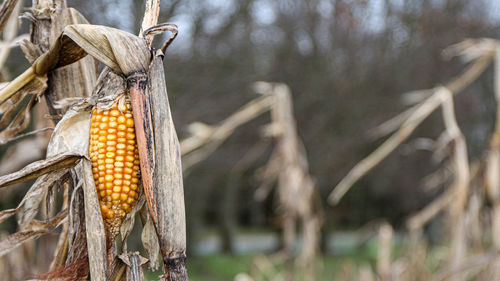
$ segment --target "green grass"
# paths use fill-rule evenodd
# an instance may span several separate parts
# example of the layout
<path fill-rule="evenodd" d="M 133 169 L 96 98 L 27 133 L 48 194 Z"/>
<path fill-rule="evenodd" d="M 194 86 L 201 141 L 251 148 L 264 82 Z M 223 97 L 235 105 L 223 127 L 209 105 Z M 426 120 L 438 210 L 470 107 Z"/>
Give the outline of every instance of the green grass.
<path fill-rule="evenodd" d="M 210 255 L 199 257 L 189 257 L 187 267 L 190 281 L 232 281 L 238 273 L 249 273 L 251 268 L 252 262 L 255 256 L 245 255 L 247 256 L 236 256 L 219 254 L 217 255 Z M 316 261 L 316 267 L 317 281 L 322 281 L 333 280 L 334 276 L 338 273 L 340 267 L 343 263 L 348 262 L 355 265 L 368 264 L 373 260 L 372 256 L 365 253 L 361 255 L 336 257 L 334 256 L 324 256 Z M 149 272 L 145 275 L 147 280 L 157 280 L 158 273 L 153 273 Z M 284 269 L 280 265 L 278 269 Z"/>

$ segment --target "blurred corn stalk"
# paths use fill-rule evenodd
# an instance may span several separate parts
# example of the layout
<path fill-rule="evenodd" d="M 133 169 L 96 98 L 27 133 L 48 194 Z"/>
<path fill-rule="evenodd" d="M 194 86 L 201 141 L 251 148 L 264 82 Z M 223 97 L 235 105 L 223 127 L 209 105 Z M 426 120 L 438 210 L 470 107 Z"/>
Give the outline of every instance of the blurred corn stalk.
<path fill-rule="evenodd" d="M 189 124 L 189 131 L 191 135 L 180 142 L 183 159 L 183 168 L 186 173 L 196 164 L 204 160 L 220 146 L 237 128 L 267 112 L 271 112 L 271 123 L 264 128 L 264 137 L 275 140 L 276 145 L 271 157 L 259 176 L 262 183 L 255 193 L 255 199 L 262 202 L 270 193 L 276 181 L 278 198 L 277 211 L 280 218 L 283 230 L 283 253 L 289 263 L 290 259 L 295 261 L 292 270 L 303 274 L 303 278 L 314 278 L 314 262 L 319 246 L 319 234 L 322 223 L 322 208 L 313 179 L 309 174 L 307 158 L 304 147 L 298 136 L 293 111 L 293 104 L 289 88 L 285 84 L 261 82 L 256 82 L 253 90 L 262 95 L 248 103 L 220 123 L 212 126 L 199 122 Z M 296 233 L 299 226 L 301 227 L 301 234 L 303 242 L 296 259 L 295 247 L 298 240 Z M 249 159 L 242 159 L 235 169 L 239 169 L 243 166 L 247 166 L 259 154 L 255 154 Z"/>
<path fill-rule="evenodd" d="M 498 237 L 500 221 L 499 203 L 500 145 L 498 134 L 498 121 L 490 142 L 490 150 L 486 155 L 486 165 L 481 165 L 482 159 L 469 163 L 466 141 L 456 120 L 453 103 L 453 96 L 475 81 L 490 63 L 495 58 L 495 94 L 498 98 L 500 89 L 498 60 L 500 43 L 489 38 L 479 40 L 468 40 L 445 49 L 446 56 L 459 56 L 471 65 L 464 72 L 449 83 L 432 89 L 412 92 L 406 95 L 415 105 L 394 118 L 384 123 L 373 131 L 372 135 L 380 137 L 393 133 L 383 144 L 367 157 L 358 163 L 335 188 L 329 198 L 330 204 L 337 204 L 356 181 L 367 173 L 404 142 L 421 123 L 436 109 L 441 108 L 445 127 L 443 133 L 432 145 L 437 159 L 449 159 L 448 163 L 444 163 L 441 170 L 436 173 L 426 182 L 434 186 L 451 182 L 444 192 L 420 211 L 408 219 L 407 226 L 413 239 L 412 247 L 424 243 L 422 235 L 424 226 L 443 210 L 448 210 L 448 237 L 449 245 L 446 262 L 441 262 L 439 271 L 429 276 L 430 270 L 425 267 L 426 253 L 420 256 L 418 263 L 426 276 L 420 276 L 416 273 L 407 274 L 415 269 L 416 257 L 405 257 L 414 260 L 414 262 L 400 262 L 401 270 L 395 270 L 384 261 L 385 266 L 379 267 L 378 274 L 382 280 L 495 280 L 499 275 Z M 478 176 L 485 174 L 484 188 L 493 205 L 491 214 L 486 214 L 480 188 L 472 188 Z M 491 217 L 491 235 L 485 235 L 481 229 L 480 216 Z M 491 237 L 495 249 L 489 251 L 487 244 L 482 244 L 481 237 Z M 394 275 L 395 271 L 402 273 Z M 392 272 L 389 278 L 387 272 Z"/>
<path fill-rule="evenodd" d="M 63 225 L 50 272 L 38 277 L 44 279 L 143 280 L 142 267 L 148 262 L 153 270 L 157 267 L 158 253 L 161 253 L 164 274 L 160 280 L 188 280 L 185 265 L 185 227 L 182 176 L 179 147 L 170 112 L 165 83 L 162 59 L 170 40 L 158 50 L 150 49 L 154 34 L 170 31 L 175 39 L 177 28 L 170 24 L 156 25 L 159 9 L 159 1 L 147 1 L 140 37 L 108 27 L 89 25 L 77 11 L 66 7 L 65 1 L 55 1 L 34 1 L 32 13 L 24 15 L 33 21 L 31 42 L 24 41 L 22 47 L 32 66 L 0 90 L 0 106 L 3 110 L 2 121 L 8 124 L 0 133 L 0 138 L 4 143 L 14 139 L 27 127 L 19 125 L 29 121 L 30 110 L 42 96 L 46 97 L 48 109 L 56 125 L 48 146 L 46 159 L 34 162 L 16 172 L 0 177 L 0 187 L 38 178 L 26 194 L 18 207 L 0 212 L 0 223 L 14 215 L 18 216 L 19 231 L 0 241 L 0 257 L 29 241 L 51 232 Z M 140 159 L 143 192 L 130 212 L 120 223 L 121 249 L 117 249 L 114 236 L 105 231 L 89 156 L 90 122 L 92 109 L 99 104 L 113 105 L 124 92 L 131 101 Z M 136 214 L 140 214 L 143 225 L 142 240 L 149 259 L 127 251 L 127 238 L 132 230 Z M 62 187 L 64 195 L 62 204 L 56 204 L 55 199 L 58 185 Z M 97 61 L 106 66 L 97 80 Z M 42 220 L 35 219 L 43 207 L 48 210 Z M 22 101 L 29 98 L 28 103 Z"/>

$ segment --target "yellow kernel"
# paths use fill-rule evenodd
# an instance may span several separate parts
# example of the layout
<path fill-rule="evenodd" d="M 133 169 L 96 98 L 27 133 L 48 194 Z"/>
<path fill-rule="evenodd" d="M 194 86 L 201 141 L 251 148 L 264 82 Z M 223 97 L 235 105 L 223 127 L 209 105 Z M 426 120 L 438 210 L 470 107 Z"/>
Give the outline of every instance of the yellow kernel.
<path fill-rule="evenodd" d="M 104 171 L 105 170 L 105 166 L 103 165 L 99 165 L 98 168 L 99 171 Z"/>
<path fill-rule="evenodd" d="M 136 161 L 135 160 L 135 157 L 128 155 L 125 157 L 127 161 L 132 162 Z"/>
<path fill-rule="evenodd" d="M 112 219 L 114 216 L 114 212 L 110 210 L 110 211 L 107 212 L 106 216 L 108 219 Z"/>
<path fill-rule="evenodd" d="M 124 144 L 120 143 L 116 145 L 117 149 L 124 150 L 127 146 Z"/>
<path fill-rule="evenodd" d="M 105 130 L 101 130 L 97 133 L 101 136 L 106 136 L 107 135 L 107 131 Z"/>
<path fill-rule="evenodd" d="M 116 135 L 112 134 L 108 134 L 110 135 L 107 135 L 107 140 L 116 140 Z"/>
<path fill-rule="evenodd" d="M 112 110 L 111 110 L 109 114 L 112 116 L 116 116 L 115 117 L 120 115 L 120 112 L 118 110 L 114 109 Z"/>
<path fill-rule="evenodd" d="M 118 193 L 121 191 L 121 190 L 120 186 L 114 186 L 113 188 L 113 192 Z"/>
<path fill-rule="evenodd" d="M 123 186 L 122 188 L 122 192 L 127 193 L 130 191 L 130 187 L 126 186 Z"/>
<path fill-rule="evenodd" d="M 99 155 L 100 154 L 104 154 L 106 151 L 106 149 L 102 148 L 98 150 Z"/>
<path fill-rule="evenodd" d="M 125 131 L 127 129 L 126 125 L 122 124 L 121 124 L 117 126 L 117 129 L 121 131 Z"/>
<path fill-rule="evenodd" d="M 136 177 L 134 177 L 131 179 L 132 183 L 133 183 L 137 184 L 139 181 L 140 180 Z"/>
<path fill-rule="evenodd" d="M 107 116 L 103 116 L 101 119 L 102 122 L 107 122 L 108 121 L 108 117 Z"/>
<path fill-rule="evenodd" d="M 131 184 L 130 187 L 133 191 L 134 191 L 138 189 L 138 185 L 134 183 L 135 184 Z"/>
<path fill-rule="evenodd" d="M 125 117 L 129 118 L 127 119 L 132 119 L 132 117 L 133 117 L 131 113 L 125 113 Z M 130 105 L 127 105 L 128 108 L 130 108 Z"/>
<path fill-rule="evenodd" d="M 114 164 L 106 164 L 105 167 L 106 167 L 106 171 L 109 172 L 113 172 L 109 170 L 112 170 L 114 166 L 112 165 Z"/>
<path fill-rule="evenodd" d="M 136 192 L 132 190 L 132 191 L 129 192 L 130 197 L 134 197 L 136 194 Z"/>
<path fill-rule="evenodd" d="M 122 180 L 118 179 L 116 179 L 112 182 L 116 185 L 121 185 L 122 184 Z"/>
<path fill-rule="evenodd" d="M 118 137 L 125 137 L 126 136 L 126 132 L 122 131 L 119 131 L 116 133 Z"/>
<path fill-rule="evenodd" d="M 118 193 L 112 193 L 111 198 L 113 200 L 118 200 L 120 196 L 120 194 Z"/>
<path fill-rule="evenodd" d="M 130 196 L 127 200 L 128 205 L 129 204 L 133 203 L 135 198 L 131 197 Z"/>
<path fill-rule="evenodd" d="M 119 143 L 126 143 L 127 142 L 126 138 L 118 138 L 117 141 Z"/>
<path fill-rule="evenodd" d="M 139 165 L 134 165 L 133 169 L 136 171 L 140 170 L 139 169 Z"/>
<path fill-rule="evenodd" d="M 111 152 L 107 152 L 106 155 L 107 158 L 114 158 L 115 157 L 115 153 Z"/>
<path fill-rule="evenodd" d="M 118 122 L 121 123 L 125 123 L 126 119 L 124 116 L 119 116 L 117 119 Z"/>
<path fill-rule="evenodd" d="M 106 189 L 106 196 L 107 194 L 106 199 L 110 199 L 106 201 L 111 201 L 110 198 L 112 197 L 108 197 L 112 194 L 112 190 L 110 189 Z"/>
<path fill-rule="evenodd" d="M 108 126 L 107 123 L 101 123 L 100 122 L 99 127 L 101 130 L 107 129 Z"/>
<path fill-rule="evenodd" d="M 128 144 L 133 145 L 135 144 L 135 140 L 133 139 L 129 139 L 127 142 Z"/>
<path fill-rule="evenodd" d="M 123 172 L 123 168 L 119 167 L 115 167 L 114 170 L 114 172 L 119 173 Z"/>
<path fill-rule="evenodd" d="M 116 179 L 122 179 L 123 177 L 124 176 L 120 173 L 115 173 L 114 176 Z"/>
<path fill-rule="evenodd" d="M 135 131 L 135 128 L 133 127 L 129 127 L 128 129 L 127 127 L 127 132 L 132 133 L 136 132 Z"/>
<path fill-rule="evenodd" d="M 107 191 L 103 190 L 102 191 L 101 190 L 99 194 L 101 198 L 104 198 L 106 196 L 106 192 Z"/>
<path fill-rule="evenodd" d="M 104 160 L 106 164 L 113 164 L 114 163 L 114 159 L 110 158 L 107 158 Z"/>
<path fill-rule="evenodd" d="M 128 133 L 126 137 L 128 138 L 126 139 L 133 139 L 131 140 L 135 139 L 135 134 L 133 133 Z"/>
<path fill-rule="evenodd" d="M 130 168 L 124 168 L 124 173 L 127 174 L 131 175 L 133 172 L 134 171 Z"/>
<path fill-rule="evenodd" d="M 108 115 L 110 113 L 106 110 L 103 110 L 102 113 L 104 115 Z M 103 117 L 104 117 L 105 116 L 103 116 Z"/>
<path fill-rule="evenodd" d="M 123 167 L 124 165 L 124 163 L 122 162 L 116 161 L 114 164 L 115 167 Z"/>
<path fill-rule="evenodd" d="M 122 156 L 116 156 L 115 160 L 118 161 L 123 162 L 124 161 L 124 157 Z"/>
<path fill-rule="evenodd" d="M 108 146 L 115 146 L 116 145 L 116 141 L 107 141 L 106 144 Z"/>
<path fill-rule="evenodd" d="M 125 211 L 128 211 L 130 209 L 130 205 L 126 203 L 124 203 L 123 202 L 122 207 Z"/>
<path fill-rule="evenodd" d="M 123 193 L 121 195 L 121 199 L 120 197 L 121 201 L 126 201 L 128 199 L 128 195 Z"/>
<path fill-rule="evenodd" d="M 114 128 L 116 128 L 118 125 L 118 123 L 114 121 L 113 122 L 109 122 L 109 127 Z"/>
<path fill-rule="evenodd" d="M 105 187 L 104 183 L 100 183 L 98 186 L 99 191 L 100 190 L 104 190 L 105 188 Z"/>
<path fill-rule="evenodd" d="M 113 176 L 108 174 L 109 175 L 106 175 L 104 179 L 106 180 L 104 181 L 111 182 L 115 179 L 114 178 Z"/>
<path fill-rule="evenodd" d="M 124 174 L 124 178 L 127 180 L 130 180 L 131 179 L 131 175 L 129 174 Z"/>
<path fill-rule="evenodd" d="M 125 162 L 125 165 L 130 168 L 134 167 L 134 163 L 132 162 Z"/>
<path fill-rule="evenodd" d="M 109 212 L 109 210 L 107 206 L 103 204 L 101 205 L 100 206 L 100 207 L 102 214 L 105 214 Z"/>
<path fill-rule="evenodd" d="M 106 136 L 99 136 L 98 141 L 102 142 L 106 141 Z"/>
<path fill-rule="evenodd" d="M 118 149 L 116 153 L 118 154 L 116 155 L 125 155 L 126 154 L 125 150 L 121 149 L 119 151 Z"/>
<path fill-rule="evenodd" d="M 105 146 L 105 144 L 103 143 L 98 143 L 97 146 L 99 148 L 104 148 Z"/>
<path fill-rule="evenodd" d="M 132 183 L 128 180 L 124 180 L 123 183 L 124 186 L 130 186 L 131 184 Z"/>
<path fill-rule="evenodd" d="M 106 131 L 111 134 L 116 134 L 117 130 L 114 128 L 110 128 Z"/>

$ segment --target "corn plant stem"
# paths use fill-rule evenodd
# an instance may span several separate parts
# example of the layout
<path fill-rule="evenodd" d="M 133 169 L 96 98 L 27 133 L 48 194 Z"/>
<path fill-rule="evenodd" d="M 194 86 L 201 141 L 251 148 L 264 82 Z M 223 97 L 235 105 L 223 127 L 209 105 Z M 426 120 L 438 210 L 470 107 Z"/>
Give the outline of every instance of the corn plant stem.
<path fill-rule="evenodd" d="M 20 75 L 4 87 L 5 88 L 0 89 L 0 104 L 1 104 L 11 97 L 19 90 L 22 88 L 30 82 L 35 78 L 35 74 L 34 69 L 33 67 L 30 67 Z"/>
<path fill-rule="evenodd" d="M 331 205 L 336 205 L 357 181 L 376 166 L 391 153 L 412 134 L 415 129 L 435 110 L 442 104 L 442 96 L 438 94 L 440 87 L 437 87 L 434 94 L 426 100 L 420 103 L 419 107 L 401 126 L 401 127 L 373 152 L 354 166 L 348 174 L 342 179 L 329 196 L 328 200 Z M 444 88 L 448 89 L 453 95 L 462 90 L 474 81 L 486 68 L 492 60 L 492 55 L 488 54 L 482 56 L 475 60 L 473 64 L 460 75 L 451 82 L 445 85 Z"/>

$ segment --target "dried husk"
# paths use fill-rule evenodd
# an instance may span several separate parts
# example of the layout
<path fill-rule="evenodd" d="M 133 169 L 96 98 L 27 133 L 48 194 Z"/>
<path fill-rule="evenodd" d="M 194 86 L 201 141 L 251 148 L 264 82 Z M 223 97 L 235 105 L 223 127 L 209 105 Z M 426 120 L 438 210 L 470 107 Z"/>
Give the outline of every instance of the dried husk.
<path fill-rule="evenodd" d="M 185 266 L 186 234 L 182 172 L 180 148 L 170 110 L 165 81 L 162 58 L 163 53 L 157 52 L 154 57 L 147 75 L 135 75 L 128 78 L 128 82 L 135 122 L 141 168 L 141 175 L 146 198 L 159 241 L 165 275 L 166 280 L 187 280 L 187 274 Z"/>

